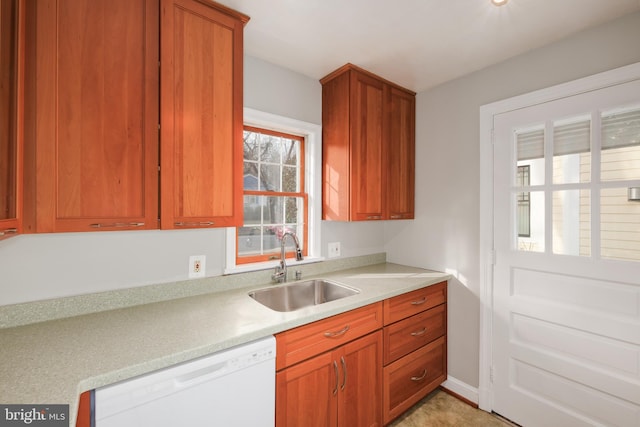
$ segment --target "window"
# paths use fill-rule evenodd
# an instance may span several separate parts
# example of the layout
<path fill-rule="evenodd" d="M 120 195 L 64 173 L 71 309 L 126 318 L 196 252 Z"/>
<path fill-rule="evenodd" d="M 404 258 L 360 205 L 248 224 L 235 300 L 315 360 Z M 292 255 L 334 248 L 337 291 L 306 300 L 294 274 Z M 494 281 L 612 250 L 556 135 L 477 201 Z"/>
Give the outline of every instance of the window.
<path fill-rule="evenodd" d="M 244 154 L 243 169 L 244 225 L 237 230 L 236 255 L 236 264 L 254 263 L 279 258 L 282 238 L 285 232 L 294 232 L 299 239 L 304 255 L 306 255 L 307 227 L 306 215 L 308 202 L 304 181 L 304 137 L 250 126 L 245 126 L 243 136 Z M 287 257 L 294 256 L 292 241 L 287 241 Z"/>
<path fill-rule="evenodd" d="M 530 192 L 519 192 L 517 195 L 517 214 L 518 236 L 521 237 L 530 237 Z M 524 166 L 518 166 L 517 171 L 517 185 L 520 187 L 528 187 L 530 184 L 530 168 L 529 164 Z"/>
<path fill-rule="evenodd" d="M 299 191 L 306 196 L 288 196 L 293 197 L 307 197 L 303 207 L 297 210 L 298 214 L 304 214 L 304 218 L 297 223 L 285 217 L 282 221 L 274 221 L 277 225 L 296 226 L 304 251 L 304 263 L 320 261 L 321 248 L 320 243 L 322 171 L 321 166 L 321 126 L 319 125 L 290 118 L 260 111 L 245 107 L 244 112 L 245 126 L 262 130 L 271 136 L 278 137 L 282 134 L 293 136 L 303 141 L 302 149 L 298 156 L 302 166 L 300 173 Z M 254 253 L 249 256 L 247 249 L 239 247 L 238 234 L 246 231 L 245 227 L 231 227 L 226 229 L 226 262 L 224 273 L 231 274 L 273 268 L 278 264 L 280 247 L 276 228 L 271 238 L 272 244 L 274 236 L 279 245 L 270 252 L 258 254 L 255 246 L 251 249 Z M 264 194 L 253 193 L 256 190 L 248 190 L 249 194 L 244 197 L 246 205 L 268 205 L 265 201 L 259 201 L 264 197 L 277 197 L 276 191 L 269 191 Z M 253 238 L 255 245 L 264 245 L 260 239 L 264 236 L 268 242 L 270 237 L 268 233 Z M 260 177 L 254 170 L 255 178 L 249 177 L 249 181 L 261 188 Z M 258 231 L 257 227 L 263 227 L 263 224 L 246 224 L 253 228 L 254 237 Z M 262 188 L 267 189 L 273 180 L 263 179 Z M 286 161 L 277 163 L 279 167 L 290 166 Z M 238 258 L 238 253 L 244 251 L 247 256 Z M 264 228 L 274 225 L 265 221 Z M 262 165 L 271 164 L 275 167 L 276 162 L 267 162 Z M 288 251 L 293 248 L 287 239 Z M 255 165 L 261 165 L 258 160 L 253 160 Z M 300 263 L 289 259 L 288 263 Z M 278 260 L 269 260 L 276 255 Z M 250 171 L 244 175 L 251 175 Z"/>

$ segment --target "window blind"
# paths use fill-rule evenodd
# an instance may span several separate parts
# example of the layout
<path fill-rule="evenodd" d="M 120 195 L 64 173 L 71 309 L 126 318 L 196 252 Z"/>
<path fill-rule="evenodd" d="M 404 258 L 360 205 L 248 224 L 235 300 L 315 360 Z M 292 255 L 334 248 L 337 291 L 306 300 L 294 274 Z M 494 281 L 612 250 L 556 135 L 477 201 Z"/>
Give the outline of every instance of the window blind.
<path fill-rule="evenodd" d="M 608 149 L 627 147 L 636 145 L 640 145 L 640 109 L 612 114 L 602 115 L 602 150 Z"/>

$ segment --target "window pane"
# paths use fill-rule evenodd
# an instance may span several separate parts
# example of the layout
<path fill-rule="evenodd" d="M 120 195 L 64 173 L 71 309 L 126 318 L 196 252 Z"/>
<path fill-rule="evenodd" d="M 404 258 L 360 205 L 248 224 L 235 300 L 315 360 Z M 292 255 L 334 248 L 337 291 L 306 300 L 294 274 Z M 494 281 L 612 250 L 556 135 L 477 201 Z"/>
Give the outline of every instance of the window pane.
<path fill-rule="evenodd" d="M 260 147 L 259 138 L 259 134 L 253 133 L 255 132 L 243 131 L 244 147 L 244 160 L 250 160 L 257 161 L 259 158 Z"/>
<path fill-rule="evenodd" d="M 260 184 L 259 191 L 281 191 L 281 170 L 279 165 L 268 165 L 262 164 L 260 168 Z"/>
<path fill-rule="evenodd" d="M 591 140 L 590 131 L 591 125 L 590 120 L 581 120 L 583 121 L 559 125 L 554 125 L 554 134 L 553 149 L 554 153 L 553 164 L 553 183 L 567 183 L 590 182 L 591 159 L 590 148 Z"/>
<path fill-rule="evenodd" d="M 260 161 L 270 163 L 275 163 L 279 164 L 281 161 L 281 138 L 274 136 L 266 134 L 259 134 L 261 140 Z"/>
<path fill-rule="evenodd" d="M 628 200 L 628 188 L 620 188 L 602 189 L 600 201 L 601 205 L 601 257 L 606 258 L 634 261 L 640 261 L 640 202 Z"/>
<path fill-rule="evenodd" d="M 540 185 L 544 184 L 545 163 L 544 162 L 544 130 L 540 129 L 527 131 L 516 131 L 517 159 L 517 167 L 525 166 L 529 166 L 529 185 Z"/>
<path fill-rule="evenodd" d="M 299 192 L 300 190 L 299 186 L 297 168 L 289 166 L 283 166 L 282 189 L 283 192 Z"/>
<path fill-rule="evenodd" d="M 590 210 L 590 190 L 566 190 L 553 192 L 553 253 L 558 254 L 581 256 L 590 256 L 591 252 L 590 223 L 591 219 Z"/>
<path fill-rule="evenodd" d="M 528 193 L 530 209 L 528 215 L 523 215 L 517 204 L 523 193 L 514 193 L 515 205 L 517 210 L 516 215 L 516 227 L 517 249 L 523 251 L 544 252 L 545 248 L 545 214 L 544 191 L 533 191 Z M 519 230 L 529 230 L 529 236 L 518 236 Z"/>
<path fill-rule="evenodd" d="M 300 144 L 298 140 L 282 138 L 283 150 L 283 163 L 288 165 L 297 166 L 298 164 L 299 152 L 300 148 Z"/>
<path fill-rule="evenodd" d="M 601 164 L 601 176 L 603 181 L 640 179 L 640 109 L 630 111 L 602 114 L 602 141 Z"/>

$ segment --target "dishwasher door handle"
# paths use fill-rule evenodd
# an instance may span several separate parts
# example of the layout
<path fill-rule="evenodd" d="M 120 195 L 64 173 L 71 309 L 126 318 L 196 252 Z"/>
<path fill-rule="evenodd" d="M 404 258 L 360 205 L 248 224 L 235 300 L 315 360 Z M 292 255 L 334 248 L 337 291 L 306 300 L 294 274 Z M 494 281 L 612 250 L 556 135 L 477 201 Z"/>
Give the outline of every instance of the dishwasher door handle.
<path fill-rule="evenodd" d="M 185 387 L 203 382 L 224 374 L 229 371 L 227 362 L 223 362 L 203 367 L 196 370 L 179 375 L 174 380 L 177 386 Z"/>

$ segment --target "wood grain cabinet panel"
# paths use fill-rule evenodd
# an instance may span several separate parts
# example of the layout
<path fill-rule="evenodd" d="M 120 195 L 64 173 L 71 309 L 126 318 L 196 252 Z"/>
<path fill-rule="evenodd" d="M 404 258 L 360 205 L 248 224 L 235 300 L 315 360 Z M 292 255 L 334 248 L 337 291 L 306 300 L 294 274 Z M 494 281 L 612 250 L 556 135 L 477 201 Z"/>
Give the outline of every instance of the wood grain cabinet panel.
<path fill-rule="evenodd" d="M 221 6 L 211 7 L 212 3 L 195 0 L 162 0 L 161 81 L 161 192 L 162 203 L 161 228 L 225 227 L 242 225 L 243 210 L 242 191 L 243 144 L 242 139 L 243 112 L 242 105 L 243 29 L 248 17 Z"/>
<path fill-rule="evenodd" d="M 323 219 L 344 221 L 377 220 L 414 218 L 415 137 L 415 93 L 400 87 L 352 64 L 347 64 L 321 80 L 323 92 Z"/>
<path fill-rule="evenodd" d="M 24 225 L 27 232 L 75 231 L 237 226 L 242 224 L 242 52 L 243 28 L 249 17 L 217 3 L 198 0 L 40 0 L 28 3 L 25 102 L 25 206 Z"/>
<path fill-rule="evenodd" d="M 387 142 L 385 156 L 387 160 L 386 191 L 387 198 L 386 205 L 387 211 L 385 216 L 390 219 L 413 219 L 415 202 L 415 95 L 394 87 L 390 87 L 388 91 Z"/>
<path fill-rule="evenodd" d="M 446 337 L 441 337 L 385 367 L 383 375 L 384 387 L 383 395 L 384 423 L 388 423 L 400 415 L 437 387 L 446 380 Z"/>
<path fill-rule="evenodd" d="M 372 333 L 280 371 L 276 375 L 276 426 L 281 427 L 304 426 L 333 427 L 372 427 L 381 425 L 382 415 L 381 397 L 382 361 L 382 338 L 380 330 Z"/>
<path fill-rule="evenodd" d="M 384 340 L 383 402 L 383 418 L 385 425 L 392 421 L 445 381 L 447 376 L 447 282 L 441 282 L 436 284 L 388 299 L 383 302 L 384 320 L 383 336 Z"/>
<path fill-rule="evenodd" d="M 405 355 L 446 334 L 446 305 L 442 304 L 429 310 L 420 313 L 390 325 L 384 328 L 384 337 L 386 345 L 384 351 L 384 363 L 387 364 L 392 362 Z"/>
<path fill-rule="evenodd" d="M 24 108 L 24 92 L 25 18 L 25 0 L 3 0 L 0 4 L 0 159 L 0 240 L 22 233 L 22 180 Z"/>
<path fill-rule="evenodd" d="M 374 331 L 382 328 L 382 303 L 376 303 L 321 320 L 276 334 L 277 347 L 276 368 L 281 369 L 331 349 Z"/>
<path fill-rule="evenodd" d="M 77 231 L 130 228 L 157 228 L 158 102 L 158 10 L 156 2 L 149 0 L 114 1 L 110 0 L 41 0 L 30 3 L 28 30 L 31 40 L 27 47 L 28 68 L 32 68 L 31 81 L 27 86 L 26 134 L 25 145 L 29 145 L 26 172 L 36 177 L 27 181 L 33 187 L 25 189 L 25 194 L 34 194 L 24 203 L 30 214 L 25 216 L 25 228 L 32 232 Z"/>
<path fill-rule="evenodd" d="M 387 325 L 424 311 L 446 302 L 447 298 L 447 282 L 441 282 L 436 284 L 410 292 L 385 300 L 383 304 L 384 316 L 384 324 Z"/>

